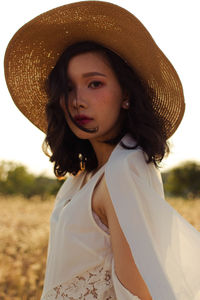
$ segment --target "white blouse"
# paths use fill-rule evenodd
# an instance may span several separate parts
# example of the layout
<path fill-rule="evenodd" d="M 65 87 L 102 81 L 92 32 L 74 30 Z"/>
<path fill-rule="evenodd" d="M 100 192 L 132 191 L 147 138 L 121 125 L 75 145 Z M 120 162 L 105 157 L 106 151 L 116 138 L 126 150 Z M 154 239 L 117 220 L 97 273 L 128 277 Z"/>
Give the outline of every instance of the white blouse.
<path fill-rule="evenodd" d="M 90 178 L 88 182 L 81 188 L 86 173 L 83 172 L 76 176 L 70 176 L 63 184 L 57 195 L 50 221 L 50 231 L 44 287 L 41 300 L 64 299 L 75 300 L 79 299 L 120 300 L 141 300 L 123 286 L 117 277 L 115 271 L 113 254 L 111 248 L 109 229 L 102 228 L 92 210 L 91 201 L 92 193 L 99 178 L 104 173 L 109 192 L 121 227 L 129 245 L 136 264 L 151 294 L 153 300 L 200 300 L 200 233 L 182 217 L 164 200 L 163 187 L 160 174 L 153 164 L 146 164 L 143 152 L 140 148 L 128 150 L 123 148 L 119 143 L 114 149 L 105 165 L 94 175 Z M 134 145 L 134 140 L 127 134 L 121 140 L 127 145 Z"/>

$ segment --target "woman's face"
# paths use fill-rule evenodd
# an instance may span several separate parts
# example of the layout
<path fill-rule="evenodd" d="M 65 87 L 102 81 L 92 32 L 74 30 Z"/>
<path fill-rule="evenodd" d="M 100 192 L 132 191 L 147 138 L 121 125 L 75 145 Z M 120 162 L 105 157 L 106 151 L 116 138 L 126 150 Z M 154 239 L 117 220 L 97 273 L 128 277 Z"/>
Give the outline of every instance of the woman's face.
<path fill-rule="evenodd" d="M 121 108 L 126 109 L 127 98 L 125 99 L 118 81 L 106 58 L 102 54 L 94 52 L 87 52 L 89 53 L 80 54 L 72 58 L 69 62 L 67 70 L 67 75 L 69 80 L 68 87 L 68 105 L 69 111 L 74 120 L 83 127 L 89 129 L 97 128 L 97 131 L 90 133 L 83 131 L 72 122 L 65 106 L 64 98 L 60 98 L 60 104 L 64 111 L 67 122 L 73 133 L 80 139 L 88 139 L 90 140 L 95 139 L 99 141 L 106 139 L 115 137 L 121 128 L 120 117 Z M 84 115 L 92 120 L 84 120 L 80 121 L 75 118 L 79 115 Z"/>

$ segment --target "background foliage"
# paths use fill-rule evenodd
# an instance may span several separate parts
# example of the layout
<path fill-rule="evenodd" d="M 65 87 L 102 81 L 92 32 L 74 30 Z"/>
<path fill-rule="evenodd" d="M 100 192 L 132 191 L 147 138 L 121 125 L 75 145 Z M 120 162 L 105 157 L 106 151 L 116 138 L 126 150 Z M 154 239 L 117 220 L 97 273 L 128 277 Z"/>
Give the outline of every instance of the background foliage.
<path fill-rule="evenodd" d="M 49 178 L 43 175 L 36 176 L 30 173 L 25 166 L 11 162 L 2 161 L 0 164 L 0 195 L 20 195 L 25 197 L 29 199 L 33 196 L 40 196 L 43 200 L 47 199 L 51 195 L 55 195 L 57 192 L 63 181 L 56 179 Z"/>
<path fill-rule="evenodd" d="M 197 162 L 187 161 L 189 162 L 185 162 L 179 166 L 176 167 L 167 172 L 162 174 L 163 182 L 164 184 L 165 194 L 169 196 L 179 196 L 185 198 L 200 198 L 200 164 L 196 163 Z"/>

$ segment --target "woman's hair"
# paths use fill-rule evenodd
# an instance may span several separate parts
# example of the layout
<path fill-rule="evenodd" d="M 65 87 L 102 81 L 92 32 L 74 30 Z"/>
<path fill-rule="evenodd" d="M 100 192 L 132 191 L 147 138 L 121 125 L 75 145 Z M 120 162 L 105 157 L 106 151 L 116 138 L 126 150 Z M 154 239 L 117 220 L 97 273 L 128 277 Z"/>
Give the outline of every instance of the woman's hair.
<path fill-rule="evenodd" d="M 50 157 L 50 161 L 54 163 L 54 172 L 57 177 L 62 177 L 68 172 L 75 176 L 80 169 L 79 153 L 86 160 L 85 169 L 91 171 L 98 167 L 98 163 L 95 152 L 88 139 L 80 139 L 76 137 L 67 124 L 63 110 L 60 105 L 60 97 L 64 95 L 67 100 L 67 67 L 71 58 L 79 54 L 90 52 L 100 53 L 104 55 L 109 63 L 115 74 L 123 91 L 128 92 L 130 105 L 128 109 L 122 109 L 121 112 L 123 116 L 122 128 L 120 132 L 115 138 L 104 142 L 109 144 L 116 145 L 127 132 L 136 140 L 136 145 L 130 148 L 121 142 L 122 146 L 127 149 L 134 149 L 139 146 L 142 148 L 145 154 L 147 163 L 153 162 L 157 168 L 159 162 L 161 162 L 164 156 L 169 153 L 169 147 L 167 143 L 165 128 L 162 119 L 158 117 L 153 107 L 152 102 L 153 93 L 141 78 L 137 75 L 135 70 L 128 65 L 121 57 L 107 48 L 94 42 L 87 41 L 74 44 L 67 48 L 60 57 L 56 65 L 49 75 L 46 84 L 46 90 L 49 100 L 46 106 L 47 121 L 48 123 L 47 134 L 43 144 L 43 152 Z M 49 147 L 51 151 L 51 155 L 47 153 Z"/>

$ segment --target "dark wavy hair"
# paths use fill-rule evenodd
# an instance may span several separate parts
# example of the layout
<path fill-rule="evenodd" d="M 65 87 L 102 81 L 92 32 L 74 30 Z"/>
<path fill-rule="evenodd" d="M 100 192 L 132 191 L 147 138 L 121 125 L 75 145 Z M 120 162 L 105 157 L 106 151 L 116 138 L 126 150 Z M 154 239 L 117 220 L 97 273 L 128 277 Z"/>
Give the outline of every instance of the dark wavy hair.
<path fill-rule="evenodd" d="M 80 139 L 76 137 L 67 124 L 63 110 L 60 105 L 60 97 L 64 95 L 67 100 L 67 74 L 66 72 L 68 64 L 71 58 L 79 54 L 90 52 L 94 52 L 103 54 L 109 63 L 115 74 L 123 91 L 128 91 L 130 104 L 128 109 L 122 109 L 123 121 L 121 130 L 115 138 L 104 142 L 109 144 L 116 145 L 127 132 L 135 139 L 137 144 L 134 147 L 130 148 L 121 142 L 121 145 L 126 149 L 133 149 L 140 146 L 145 154 L 147 163 L 153 162 L 157 168 L 164 156 L 169 153 L 169 147 L 167 143 L 165 128 L 162 119 L 159 118 L 153 108 L 152 101 L 153 93 L 138 75 L 135 70 L 128 65 L 122 58 L 115 53 L 101 45 L 90 41 L 84 41 L 72 45 L 65 50 L 58 60 L 48 77 L 46 83 L 46 90 L 49 100 L 46 106 L 46 112 L 48 125 L 46 137 L 43 143 L 43 152 L 50 157 L 50 161 L 54 163 L 54 172 L 57 177 L 63 177 L 67 172 L 76 175 L 80 169 L 80 164 L 79 155 L 81 153 L 86 162 L 85 168 L 88 172 L 96 169 L 98 165 L 97 157 L 89 140 Z M 51 151 L 51 154 L 48 153 L 48 147 Z"/>

